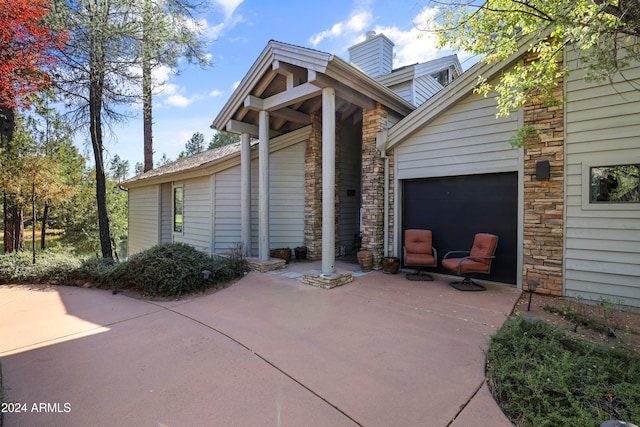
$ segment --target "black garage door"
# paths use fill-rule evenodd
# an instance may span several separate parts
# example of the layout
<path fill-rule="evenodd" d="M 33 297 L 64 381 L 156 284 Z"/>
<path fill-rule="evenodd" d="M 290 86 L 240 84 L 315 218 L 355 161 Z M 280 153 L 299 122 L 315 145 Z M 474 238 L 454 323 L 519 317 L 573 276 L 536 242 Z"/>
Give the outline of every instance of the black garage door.
<path fill-rule="evenodd" d="M 516 284 L 517 268 L 517 172 L 503 173 L 407 180 L 403 181 L 403 229 L 430 229 L 433 233 L 433 246 L 437 249 L 439 258 L 437 272 L 450 273 L 440 267 L 440 261 L 446 252 L 454 250 L 470 250 L 475 233 L 484 232 L 500 236 L 491 275 L 481 275 L 477 277 L 504 283 Z"/>

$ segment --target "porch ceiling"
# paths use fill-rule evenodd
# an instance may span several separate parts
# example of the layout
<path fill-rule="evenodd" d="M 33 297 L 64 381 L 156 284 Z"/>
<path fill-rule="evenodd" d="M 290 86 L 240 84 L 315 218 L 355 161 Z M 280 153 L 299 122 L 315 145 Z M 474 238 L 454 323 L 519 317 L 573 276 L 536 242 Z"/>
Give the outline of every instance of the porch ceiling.
<path fill-rule="evenodd" d="M 269 123 L 271 137 L 293 131 L 310 124 L 310 114 L 322 108 L 322 88 L 333 87 L 336 92 L 336 110 L 340 120 L 358 120 L 363 109 L 373 108 L 376 102 L 380 102 L 401 116 L 405 116 L 413 110 L 413 106 L 385 87 L 376 82 L 352 66 L 332 55 L 314 50 L 271 41 L 257 60 L 211 126 L 215 129 L 235 133 L 247 133 L 254 137 L 258 136 L 259 111 L 265 110 L 270 112 Z"/>

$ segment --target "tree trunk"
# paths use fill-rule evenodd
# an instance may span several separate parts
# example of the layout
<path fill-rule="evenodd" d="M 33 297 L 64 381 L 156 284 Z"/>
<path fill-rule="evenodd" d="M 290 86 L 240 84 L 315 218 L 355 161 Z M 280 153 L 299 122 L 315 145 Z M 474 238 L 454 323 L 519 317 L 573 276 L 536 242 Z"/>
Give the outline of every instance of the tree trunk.
<path fill-rule="evenodd" d="M 32 213 L 32 263 L 36 265 L 36 241 L 35 237 L 36 225 L 35 200 L 36 200 L 35 191 L 35 179 L 32 185 Z"/>
<path fill-rule="evenodd" d="M 4 217 L 5 221 L 4 238 L 4 249 L 5 253 L 8 253 L 16 251 L 24 251 L 24 235 L 23 212 L 22 208 L 17 205 L 14 197 L 5 195 L 4 196 Z"/>
<path fill-rule="evenodd" d="M 152 126 L 152 106 L 151 69 L 150 64 L 148 60 L 143 60 L 143 121 L 144 157 L 144 167 L 143 171 L 146 172 L 153 169 L 153 149 Z"/>
<path fill-rule="evenodd" d="M 98 214 L 99 236 L 101 250 L 103 258 L 113 258 L 110 237 L 110 229 L 106 193 L 106 180 L 103 156 L 103 147 L 101 117 L 102 107 L 102 89 L 104 82 L 104 73 L 98 72 L 90 87 L 90 131 L 95 163 L 96 191 L 96 198 Z"/>
<path fill-rule="evenodd" d="M 150 0 L 145 0 L 143 16 L 142 75 L 143 117 L 144 165 L 143 171 L 146 172 L 153 169 L 153 149 L 152 126 L 152 91 L 151 68 L 151 61 L 148 50 L 147 34 L 149 26 L 153 24 L 151 23 Z"/>
<path fill-rule="evenodd" d="M 45 251 L 46 239 L 46 225 L 48 220 L 49 210 L 49 203 L 45 201 L 44 206 L 42 219 L 41 234 L 41 243 L 40 247 L 41 251 Z"/>

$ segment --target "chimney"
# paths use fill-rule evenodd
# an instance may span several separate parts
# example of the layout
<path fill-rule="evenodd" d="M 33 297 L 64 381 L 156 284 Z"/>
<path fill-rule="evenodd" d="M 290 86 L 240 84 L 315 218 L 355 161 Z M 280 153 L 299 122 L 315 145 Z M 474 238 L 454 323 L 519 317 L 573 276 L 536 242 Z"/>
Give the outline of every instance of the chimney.
<path fill-rule="evenodd" d="M 366 40 L 349 48 L 349 62 L 371 77 L 376 78 L 391 73 L 393 64 L 393 44 L 387 37 L 382 34 L 378 34 L 374 31 L 367 31 Z"/>

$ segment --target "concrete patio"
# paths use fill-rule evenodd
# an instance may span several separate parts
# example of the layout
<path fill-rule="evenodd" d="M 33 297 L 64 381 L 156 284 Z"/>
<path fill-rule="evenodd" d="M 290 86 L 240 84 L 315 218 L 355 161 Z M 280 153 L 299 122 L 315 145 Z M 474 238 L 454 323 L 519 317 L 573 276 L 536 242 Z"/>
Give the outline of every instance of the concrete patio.
<path fill-rule="evenodd" d="M 164 302 L 140 300 L 102 290 L 65 287 L 0 285 L 0 351 L 5 401 L 24 403 L 24 412 L 4 414 L 4 426 L 231 426 L 329 426 L 352 425 L 381 426 L 511 426 L 488 391 L 484 376 L 484 352 L 489 338 L 502 324 L 520 296 L 520 290 L 507 286 L 488 285 L 487 292 L 467 293 L 452 289 L 446 281 L 410 282 L 402 274 L 360 273 L 357 266 L 344 264 L 337 267 L 355 271 L 353 283 L 329 290 L 303 284 L 299 276 L 313 263 L 291 263 L 286 269 L 270 273 L 251 273 L 228 288 L 214 294 Z"/>

